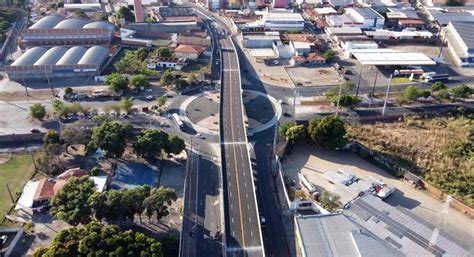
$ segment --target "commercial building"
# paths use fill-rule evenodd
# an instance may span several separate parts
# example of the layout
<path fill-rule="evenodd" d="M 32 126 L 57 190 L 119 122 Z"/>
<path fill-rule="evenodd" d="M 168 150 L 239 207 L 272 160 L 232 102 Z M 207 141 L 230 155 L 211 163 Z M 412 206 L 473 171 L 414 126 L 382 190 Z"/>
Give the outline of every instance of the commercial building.
<path fill-rule="evenodd" d="M 69 77 L 77 77 L 90 76 L 98 73 L 109 56 L 109 49 L 102 46 L 95 46 L 88 48 L 80 46 L 76 46 L 69 48 L 61 46 L 57 46 L 49 49 L 42 47 L 34 47 L 28 50 L 24 53 L 15 61 L 10 65 L 5 67 L 5 71 L 8 77 L 13 80 L 42 79 L 49 79 Z"/>
<path fill-rule="evenodd" d="M 34 46 L 61 45 L 81 45 L 85 46 L 102 45 L 110 45 L 114 36 L 115 26 L 111 23 L 103 21 L 90 22 L 82 19 L 73 18 L 65 19 L 61 16 L 51 15 L 42 18 L 23 32 L 22 37 L 22 44 L 27 47 Z"/>
<path fill-rule="evenodd" d="M 174 33 L 187 32 L 195 30 L 200 30 L 204 27 L 199 22 L 194 21 L 192 22 L 169 22 L 147 23 L 127 23 L 123 28 L 130 29 L 136 31 L 137 35 L 151 37 L 159 36 L 165 33 Z"/>
<path fill-rule="evenodd" d="M 443 41 L 447 43 L 448 50 L 454 61 L 458 66 L 465 67 L 474 67 L 474 22 L 450 22 L 445 29 L 445 31 L 440 35 L 444 35 Z"/>
<path fill-rule="evenodd" d="M 327 17 L 327 23 L 333 27 L 356 27 L 367 30 L 383 28 L 385 22 L 385 18 L 380 14 L 373 9 L 368 7 L 354 7 L 345 9 L 345 13 L 341 15 L 334 15 Z"/>
<path fill-rule="evenodd" d="M 298 13 L 282 12 L 271 12 L 263 14 L 263 21 L 265 30 L 282 31 L 299 31 L 304 29 L 304 20 L 302 16 Z"/>
<path fill-rule="evenodd" d="M 388 40 L 392 42 L 401 41 L 416 41 L 425 42 L 425 43 L 433 37 L 432 33 L 428 31 L 417 31 L 407 30 L 401 31 L 381 30 L 377 30 L 373 31 L 365 31 L 364 33 L 370 38 L 376 40 Z"/>
<path fill-rule="evenodd" d="M 246 34 L 242 33 L 242 38 L 243 46 L 246 48 L 270 48 L 272 47 L 274 42 L 278 42 L 281 41 L 280 38 L 279 32 L 266 32 L 262 33 L 248 33 Z"/>
<path fill-rule="evenodd" d="M 411 28 L 418 29 L 425 29 L 425 22 L 419 17 L 417 12 L 413 10 L 406 10 L 398 8 L 388 8 L 389 12 L 386 13 L 387 19 L 386 23 L 387 27 L 391 27 L 401 29 Z"/>
<path fill-rule="evenodd" d="M 397 66 L 418 65 L 436 65 L 436 62 L 424 54 L 415 52 L 407 52 L 390 49 L 380 48 L 378 49 L 352 49 L 351 54 L 363 65 Z"/>
<path fill-rule="evenodd" d="M 296 243 L 299 256 L 306 257 L 318 257 L 322 256 L 326 257 L 347 256 L 374 257 L 384 256 L 385 257 L 400 257 L 405 255 L 398 252 L 387 243 L 372 235 L 370 232 L 363 229 L 345 216 L 341 214 L 320 214 L 316 215 L 295 216 L 295 227 Z"/>
<path fill-rule="evenodd" d="M 474 13 L 472 10 L 453 8 L 444 8 L 429 8 L 425 11 L 429 20 L 435 23 L 440 27 L 447 26 L 449 22 L 474 22 Z"/>

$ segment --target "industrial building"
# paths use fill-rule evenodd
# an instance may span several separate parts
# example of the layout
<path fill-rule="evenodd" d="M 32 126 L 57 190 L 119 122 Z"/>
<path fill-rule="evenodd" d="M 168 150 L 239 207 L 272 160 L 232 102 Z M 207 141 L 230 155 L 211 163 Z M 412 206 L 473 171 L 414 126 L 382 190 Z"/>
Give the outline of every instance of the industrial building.
<path fill-rule="evenodd" d="M 378 29 L 383 28 L 385 22 L 385 18 L 380 14 L 373 9 L 368 7 L 355 7 L 351 8 L 346 8 L 344 15 L 337 15 L 329 16 L 327 19 L 328 24 L 334 27 L 356 27 L 369 30 L 374 29 Z"/>
<path fill-rule="evenodd" d="M 282 31 L 299 31 L 304 29 L 304 20 L 300 13 L 280 12 L 270 12 L 263 14 L 263 21 L 265 30 Z"/>
<path fill-rule="evenodd" d="M 470 256 L 469 252 L 453 241 L 447 238 L 442 231 L 438 231 L 434 226 L 416 216 L 390 205 L 371 195 L 367 194 L 357 199 L 348 206 L 343 212 L 344 215 L 363 229 L 367 231 L 386 242 L 405 256 Z"/>
<path fill-rule="evenodd" d="M 295 231 L 297 248 L 299 256 L 308 257 L 317 257 L 322 256 L 326 257 L 347 256 L 374 257 L 384 256 L 385 257 L 400 257 L 404 255 L 395 250 L 386 242 L 375 237 L 370 233 L 362 229 L 342 214 L 320 214 L 316 215 L 295 216 Z"/>
<path fill-rule="evenodd" d="M 453 58 L 454 62 L 461 67 L 474 67 L 474 22 L 449 22 L 446 28 L 445 27 L 445 32 L 441 33 L 444 37 L 443 39 L 447 44 L 448 49 L 450 54 Z"/>
<path fill-rule="evenodd" d="M 82 19 L 74 18 L 65 19 L 63 16 L 51 15 L 42 18 L 23 32 L 22 37 L 22 44 L 27 47 L 37 46 L 60 45 L 81 45 L 85 46 L 102 45 L 110 45 L 114 36 L 115 26 L 111 23 L 103 21 L 90 22 Z"/>
<path fill-rule="evenodd" d="M 267 32 L 263 33 L 248 33 L 246 34 L 242 33 L 242 38 L 243 46 L 246 48 L 270 48 L 272 47 L 274 42 L 278 42 L 281 41 L 280 38 L 279 32 Z"/>
<path fill-rule="evenodd" d="M 28 50 L 10 65 L 5 67 L 5 71 L 8 77 L 12 80 L 43 79 L 49 79 L 69 77 L 81 77 L 94 75 L 98 73 L 108 58 L 109 54 L 108 48 L 101 46 L 95 46 L 88 48 L 80 46 L 76 46 L 69 48 L 61 46 L 56 46 L 49 49 L 42 47 L 34 47 Z"/>

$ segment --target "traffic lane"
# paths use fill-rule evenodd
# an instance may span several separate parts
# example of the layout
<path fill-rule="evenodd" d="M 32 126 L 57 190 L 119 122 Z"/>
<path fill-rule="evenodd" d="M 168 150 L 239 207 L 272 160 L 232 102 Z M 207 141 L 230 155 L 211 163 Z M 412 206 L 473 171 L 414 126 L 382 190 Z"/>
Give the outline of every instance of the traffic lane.
<path fill-rule="evenodd" d="M 197 174 L 195 166 L 195 155 L 192 151 L 188 151 L 188 155 L 187 172 L 185 188 L 184 209 L 182 231 L 181 239 L 182 241 L 180 245 L 181 249 L 181 256 L 186 257 L 196 256 L 196 234 L 194 230 L 195 223 L 195 219 L 197 202 L 193 196 L 197 194 L 197 184 L 196 182 Z"/>
<path fill-rule="evenodd" d="M 257 192 L 259 209 L 267 221 L 267 226 L 261 230 L 263 231 L 265 246 L 267 256 L 296 256 L 290 253 L 286 235 L 280 213 L 281 213 L 281 208 L 276 199 L 274 181 L 275 178 L 272 174 L 270 161 L 272 148 L 266 145 L 272 143 L 273 136 L 269 133 L 260 136 L 254 147 L 254 160 L 256 165 L 257 181 Z"/>

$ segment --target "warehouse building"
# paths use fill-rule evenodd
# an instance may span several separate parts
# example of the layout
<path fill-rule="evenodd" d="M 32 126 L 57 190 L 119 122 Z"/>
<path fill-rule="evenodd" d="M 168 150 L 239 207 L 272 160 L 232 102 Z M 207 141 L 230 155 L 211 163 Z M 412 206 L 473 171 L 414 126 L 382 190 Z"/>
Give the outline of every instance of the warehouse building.
<path fill-rule="evenodd" d="M 453 58 L 454 62 L 461 67 L 474 67 L 474 22 L 449 22 L 447 27 L 445 29 L 445 34 L 443 31 L 442 35 L 444 35 L 444 41 L 447 42 L 447 45 L 449 52 Z"/>
<path fill-rule="evenodd" d="M 22 39 L 23 45 L 27 47 L 37 46 L 60 45 L 81 45 L 85 46 L 102 45 L 110 45 L 114 36 L 115 26 L 111 23 L 103 21 L 90 22 L 82 19 L 74 18 L 65 19 L 61 16 L 51 15 L 42 18 L 23 32 Z"/>
<path fill-rule="evenodd" d="M 264 26 L 265 30 L 282 31 L 298 31 L 303 30 L 304 26 L 304 20 L 300 13 L 278 12 L 263 13 L 263 18 Z"/>
<path fill-rule="evenodd" d="M 56 46 L 49 49 L 42 47 L 34 47 L 28 50 L 9 66 L 5 66 L 5 71 L 8 77 L 12 80 L 41 79 L 49 79 L 71 77 L 79 77 L 90 76 L 98 73 L 109 56 L 108 48 L 101 46 L 95 46 L 88 48 L 80 46 L 76 46 L 69 48 L 61 46 Z"/>
<path fill-rule="evenodd" d="M 383 28 L 385 22 L 385 18 L 380 14 L 373 9 L 368 7 L 354 7 L 352 8 L 346 8 L 344 15 L 334 15 L 327 18 L 327 23 L 333 27 L 356 27 L 360 28 L 364 30 L 370 30 Z"/>

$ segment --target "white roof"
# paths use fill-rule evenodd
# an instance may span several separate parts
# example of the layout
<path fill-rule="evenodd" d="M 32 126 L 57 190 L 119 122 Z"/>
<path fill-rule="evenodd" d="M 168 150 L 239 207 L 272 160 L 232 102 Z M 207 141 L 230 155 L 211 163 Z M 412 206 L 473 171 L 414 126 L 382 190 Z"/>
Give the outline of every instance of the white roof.
<path fill-rule="evenodd" d="M 292 41 L 293 46 L 298 49 L 310 49 L 312 45 L 315 45 L 312 43 L 304 42 L 300 42 Z"/>
<path fill-rule="evenodd" d="M 304 21 L 303 17 L 299 13 L 279 12 L 271 12 L 263 14 L 263 18 L 265 20 L 271 20 L 276 21 L 274 20 L 281 21 L 289 21 L 287 20 L 296 21 Z"/>
<path fill-rule="evenodd" d="M 16 210 L 27 208 L 31 208 L 33 204 L 33 199 L 39 184 L 39 181 L 28 181 L 24 187 L 21 195 L 15 207 L 15 211 Z"/>
<path fill-rule="evenodd" d="M 92 179 L 95 185 L 96 189 L 98 192 L 102 192 L 105 191 L 106 186 L 107 182 L 107 176 L 91 176 L 90 179 Z"/>
<path fill-rule="evenodd" d="M 411 52 L 400 51 L 391 49 L 351 49 L 352 55 L 363 65 L 437 65 L 434 61 L 423 53 Z"/>
<path fill-rule="evenodd" d="M 362 30 L 360 28 L 356 27 L 328 27 L 330 28 L 326 28 L 327 32 L 331 35 L 336 34 L 362 34 Z"/>
<path fill-rule="evenodd" d="M 260 49 L 249 49 L 250 53 L 253 57 L 260 58 L 275 57 L 276 55 L 273 49 L 269 48 L 262 48 Z"/>
<path fill-rule="evenodd" d="M 330 14 L 336 14 L 337 12 L 334 8 L 330 7 L 323 7 L 321 8 L 314 8 L 314 11 L 318 13 L 319 14 L 323 15 Z"/>

